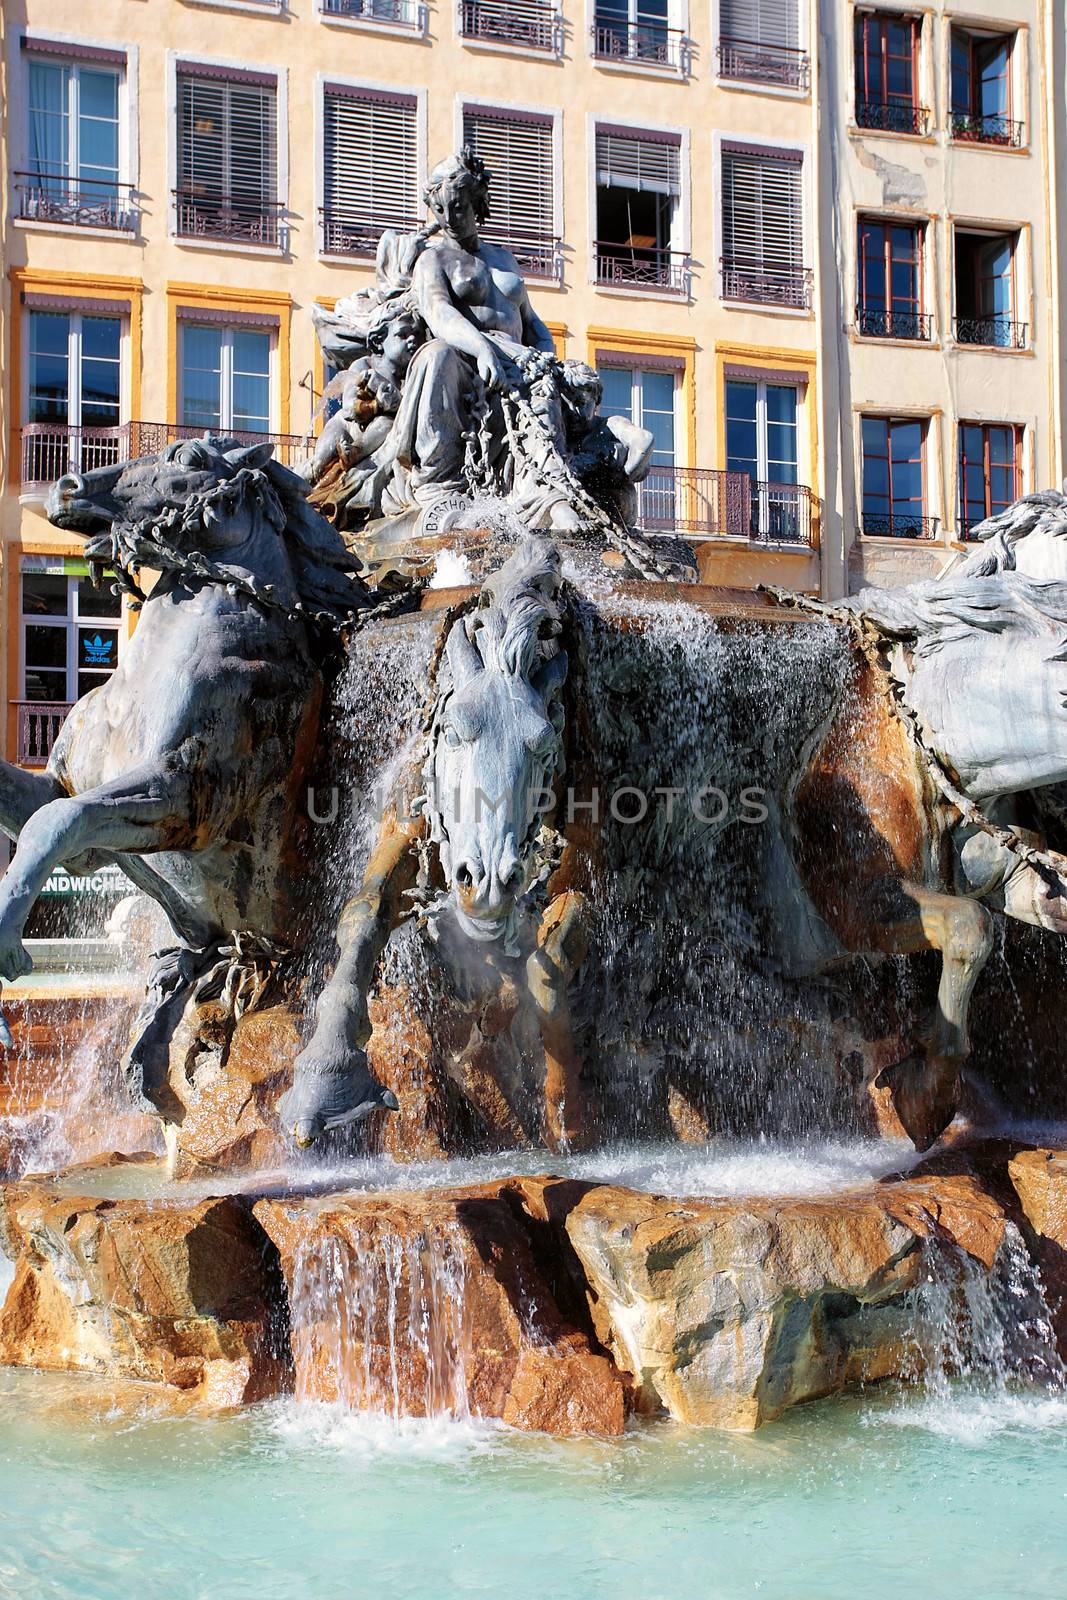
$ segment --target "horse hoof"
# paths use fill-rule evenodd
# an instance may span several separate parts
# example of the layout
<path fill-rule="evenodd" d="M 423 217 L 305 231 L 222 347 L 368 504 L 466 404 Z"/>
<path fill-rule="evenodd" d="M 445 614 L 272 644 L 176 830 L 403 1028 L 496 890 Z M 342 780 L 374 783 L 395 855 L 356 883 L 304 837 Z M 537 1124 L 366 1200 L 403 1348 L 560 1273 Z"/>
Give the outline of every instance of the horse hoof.
<path fill-rule="evenodd" d="M 917 1150 L 924 1152 L 934 1144 L 952 1121 L 958 1106 L 959 1088 L 959 1066 L 936 1063 L 917 1053 L 882 1071 L 875 1081 L 875 1087 L 888 1088 L 896 1116 Z"/>

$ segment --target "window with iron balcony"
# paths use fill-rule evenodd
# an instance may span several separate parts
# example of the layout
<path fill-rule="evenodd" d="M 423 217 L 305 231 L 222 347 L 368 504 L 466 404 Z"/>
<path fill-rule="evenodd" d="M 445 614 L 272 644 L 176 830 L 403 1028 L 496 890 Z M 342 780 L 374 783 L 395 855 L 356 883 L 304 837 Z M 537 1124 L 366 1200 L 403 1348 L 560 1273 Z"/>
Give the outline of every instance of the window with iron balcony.
<path fill-rule="evenodd" d="M 600 286 L 686 294 L 689 288 L 690 262 L 689 254 L 675 248 L 681 196 L 680 135 L 662 131 L 644 131 L 601 123 L 596 130 L 596 281 Z"/>
<path fill-rule="evenodd" d="M 807 90 L 810 76 L 808 53 L 799 47 L 799 0 L 720 0 L 718 56 L 720 78 L 778 89 Z"/>
<path fill-rule="evenodd" d="M 723 247 L 721 286 L 722 298 L 804 310 L 811 307 L 812 275 L 804 263 L 802 152 L 724 141 L 722 148 L 722 229 Z"/>
<path fill-rule="evenodd" d="M 929 111 L 920 104 L 920 65 L 921 19 L 895 13 L 861 12 L 856 15 L 854 37 L 855 77 L 855 116 L 858 127 L 880 132 L 921 135 L 928 131 Z"/>
<path fill-rule="evenodd" d="M 951 130 L 954 140 L 1011 148 L 1022 146 L 1024 125 L 1014 117 L 1014 34 L 994 33 L 954 27 L 951 31 Z"/>
<path fill-rule="evenodd" d="M 557 55 L 562 47 L 562 18 L 554 0 L 458 0 L 458 27 L 461 37 L 470 40 L 509 46 L 519 49 Z"/>
<path fill-rule="evenodd" d="M 408 29 L 420 35 L 425 33 L 427 24 L 427 6 L 420 0 L 319 0 L 319 13 L 325 20 L 382 26 L 386 28 Z"/>
<path fill-rule="evenodd" d="M 965 542 L 974 537 L 973 531 L 979 523 L 1006 510 L 1022 493 L 1021 475 L 1022 429 L 1014 424 L 984 424 L 960 422 L 958 443 L 958 537 Z"/>
<path fill-rule="evenodd" d="M 867 537 L 889 537 L 923 540 L 936 539 L 940 520 L 927 514 L 926 467 L 927 423 L 925 419 L 864 416 L 861 420 L 862 477 L 861 533 Z"/>
<path fill-rule="evenodd" d="M 278 247 L 283 241 L 277 186 L 277 83 L 275 75 L 195 63 L 181 63 L 178 70 L 178 186 L 174 195 L 175 230 L 179 237 L 209 241 Z"/>
<path fill-rule="evenodd" d="M 598 60 L 617 63 L 660 68 L 687 74 L 690 66 L 690 44 L 683 30 L 677 26 L 671 0 L 596 0 L 592 37 L 593 56 Z"/>
<path fill-rule="evenodd" d="M 374 256 L 381 234 L 388 229 L 413 233 L 422 223 L 419 199 L 417 143 L 417 100 L 416 95 L 331 82 L 323 87 L 323 204 L 321 210 L 321 250 L 328 255 Z"/>
<path fill-rule="evenodd" d="M 1012 350 L 1026 349 L 1028 340 L 1028 326 L 1016 316 L 1018 255 L 1018 233 L 977 232 L 957 228 L 954 235 L 955 275 L 955 309 L 954 332 L 957 344 Z"/>
<path fill-rule="evenodd" d="M 922 225 L 862 218 L 858 225 L 858 272 L 859 294 L 856 315 L 856 330 L 863 336 L 928 342 L 932 335 L 932 315 L 923 311 L 923 250 L 925 229 Z"/>
<path fill-rule="evenodd" d="M 28 121 L 26 128 L 26 166 L 12 173 L 17 216 L 27 222 L 131 232 L 136 222 L 131 183 L 121 181 L 121 122 L 125 85 L 126 54 L 124 50 L 90 46 L 75 46 L 22 36 L 22 54 Z"/>
<path fill-rule="evenodd" d="M 552 115 L 511 109 L 467 105 L 463 113 L 463 144 L 485 163 L 493 175 L 490 216 L 480 230 L 485 238 L 510 250 L 522 271 L 529 276 L 559 280 L 562 271 L 561 244 L 555 230 L 553 127 Z"/>

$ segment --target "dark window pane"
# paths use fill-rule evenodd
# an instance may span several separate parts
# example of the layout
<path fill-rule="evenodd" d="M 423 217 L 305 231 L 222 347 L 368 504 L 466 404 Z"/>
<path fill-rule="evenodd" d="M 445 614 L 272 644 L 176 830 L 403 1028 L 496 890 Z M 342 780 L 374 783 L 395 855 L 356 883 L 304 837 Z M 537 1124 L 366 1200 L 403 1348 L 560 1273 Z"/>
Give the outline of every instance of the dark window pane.
<path fill-rule="evenodd" d="M 68 582 L 65 576 L 28 571 L 22 573 L 22 612 L 26 615 L 41 615 L 66 616 L 68 609 Z"/>
<path fill-rule="evenodd" d="M 81 579 L 78 584 L 78 602 L 79 614 L 82 618 L 117 617 L 121 614 L 121 596 L 112 592 L 114 581 L 113 575 L 105 573 L 104 580 L 99 587 L 94 585 L 89 577 Z"/>
<path fill-rule="evenodd" d="M 67 683 L 65 667 L 62 671 L 40 670 L 27 666 L 25 674 L 25 699 L 33 701 L 58 703 L 62 704 L 67 702 Z"/>
<path fill-rule="evenodd" d="M 62 626 L 49 627 L 28 624 L 24 630 L 26 667 L 66 668 L 67 632 Z"/>

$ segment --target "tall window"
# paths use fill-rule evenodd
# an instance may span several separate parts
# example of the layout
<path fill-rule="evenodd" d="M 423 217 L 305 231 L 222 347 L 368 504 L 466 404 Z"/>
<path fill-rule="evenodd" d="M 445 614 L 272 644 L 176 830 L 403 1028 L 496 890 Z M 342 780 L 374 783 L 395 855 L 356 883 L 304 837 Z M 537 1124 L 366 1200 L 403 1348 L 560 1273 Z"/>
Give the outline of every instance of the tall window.
<path fill-rule="evenodd" d="M 675 525 L 677 488 L 674 470 L 676 463 L 676 408 L 677 376 L 675 372 L 648 368 L 605 365 L 598 368 L 603 387 L 602 414 L 622 416 L 651 432 L 654 440 L 651 473 L 638 487 L 638 513 L 641 524 L 646 527 L 671 527 Z"/>
<path fill-rule="evenodd" d="M 797 0 L 720 0 L 719 72 L 725 78 L 753 81 L 788 88 L 805 88 L 808 81 L 808 56 L 799 47 L 799 9 Z"/>
<path fill-rule="evenodd" d="M 188 321 L 181 325 L 181 413 L 183 425 L 194 428 L 237 432 L 266 433 L 270 431 L 270 371 L 271 335 L 263 331 Z"/>
<path fill-rule="evenodd" d="M 463 119 L 463 143 L 484 161 L 492 174 L 491 203 L 493 213 L 482 229 L 485 238 L 509 248 L 523 270 L 535 276 L 550 277 L 558 274 L 558 243 L 555 237 L 552 119 L 546 115 L 467 106 Z"/>
<path fill-rule="evenodd" d="M 390 228 L 413 232 L 420 224 L 417 160 L 417 100 L 413 95 L 327 84 L 324 95 L 324 203 L 322 213 L 323 249 L 328 253 L 373 254 L 383 230 Z"/>
<path fill-rule="evenodd" d="M 810 304 L 810 276 L 804 264 L 802 180 L 802 157 L 799 153 L 724 142 L 722 156 L 723 298 L 804 307 Z"/>
<path fill-rule="evenodd" d="M 276 80 L 271 76 L 248 73 L 228 79 L 191 68 L 178 71 L 178 189 L 176 199 L 177 232 L 181 235 L 266 244 L 278 244 Z"/>
<path fill-rule="evenodd" d="M 1012 65 L 1014 35 L 988 35 L 954 27 L 951 36 L 951 125 L 954 138 L 995 144 L 1018 145 L 1021 141 L 1021 124 L 1013 120 Z"/>
<path fill-rule="evenodd" d="M 728 379 L 726 385 L 726 427 L 727 471 L 745 473 L 751 482 L 750 521 L 747 531 L 750 537 L 760 537 L 783 542 L 797 542 L 801 533 L 801 497 L 798 493 L 798 391 L 794 385 L 758 380 Z"/>
<path fill-rule="evenodd" d="M 679 136 L 600 125 L 596 130 L 597 224 L 596 256 L 598 281 L 603 284 L 648 286 L 684 291 L 688 286 L 688 260 L 672 250 L 681 190 Z"/>
<path fill-rule="evenodd" d="M 977 424 L 961 423 L 959 431 L 959 533 L 962 538 L 968 538 L 976 524 L 1007 509 L 1019 496 L 1021 429 L 1009 424 Z"/>
<path fill-rule="evenodd" d="M 921 340 L 930 338 L 932 319 L 923 313 L 923 227 L 916 225 L 862 219 L 858 227 L 859 286 L 860 290 L 857 320 L 859 330 L 863 335 Z"/>
<path fill-rule="evenodd" d="M 594 55 L 600 59 L 630 61 L 669 66 L 683 66 L 680 30 L 671 27 L 671 0 L 596 0 L 594 30 Z"/>
<path fill-rule="evenodd" d="M 913 538 L 933 537 L 937 521 L 926 517 L 925 474 L 926 422 L 920 419 L 897 419 L 867 416 L 862 419 L 862 525 L 864 534 Z"/>
<path fill-rule="evenodd" d="M 1015 283 L 1018 234 L 979 234 L 957 229 L 954 236 L 955 257 L 956 337 L 959 343 L 1021 349 L 1026 343 L 1027 326 L 1017 320 Z"/>
<path fill-rule="evenodd" d="M 127 203 L 129 186 L 120 185 L 120 139 L 119 116 L 121 68 L 92 61 L 61 61 L 31 54 L 27 58 L 28 139 L 28 173 L 16 175 L 21 215 L 34 220 L 124 229 L 132 224 Z"/>
<path fill-rule="evenodd" d="M 107 578 L 99 588 L 93 585 L 83 563 L 24 557 L 21 575 L 21 615 L 23 678 L 23 701 L 68 705 L 104 681 L 113 671 L 119 656 L 121 603 Z"/>
<path fill-rule="evenodd" d="M 920 19 L 892 13 L 858 12 L 855 23 L 855 83 L 856 119 L 859 126 L 884 131 L 918 134 L 926 132 L 927 112 L 920 104 L 919 81 Z"/>
<path fill-rule="evenodd" d="M 86 471 L 118 460 L 121 380 L 121 318 L 84 313 L 36 310 L 29 312 L 27 336 L 28 378 L 22 473 L 24 483 L 50 483 L 72 467 Z"/>

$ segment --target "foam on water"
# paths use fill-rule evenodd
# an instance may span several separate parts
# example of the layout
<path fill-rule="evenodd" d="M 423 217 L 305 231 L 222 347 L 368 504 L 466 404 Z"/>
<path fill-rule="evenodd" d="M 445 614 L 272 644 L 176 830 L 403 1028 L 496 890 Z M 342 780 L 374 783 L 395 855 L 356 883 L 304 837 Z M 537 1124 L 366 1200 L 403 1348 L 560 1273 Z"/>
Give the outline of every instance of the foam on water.
<path fill-rule="evenodd" d="M 267 1429 L 289 1450 L 334 1453 L 361 1464 L 390 1459 L 455 1465 L 494 1450 L 507 1430 L 497 1422 L 467 1417 L 457 1418 L 444 1411 L 428 1417 L 392 1416 L 380 1410 L 355 1411 L 341 1402 L 330 1404 L 293 1400 L 273 1403 L 263 1414 Z"/>

